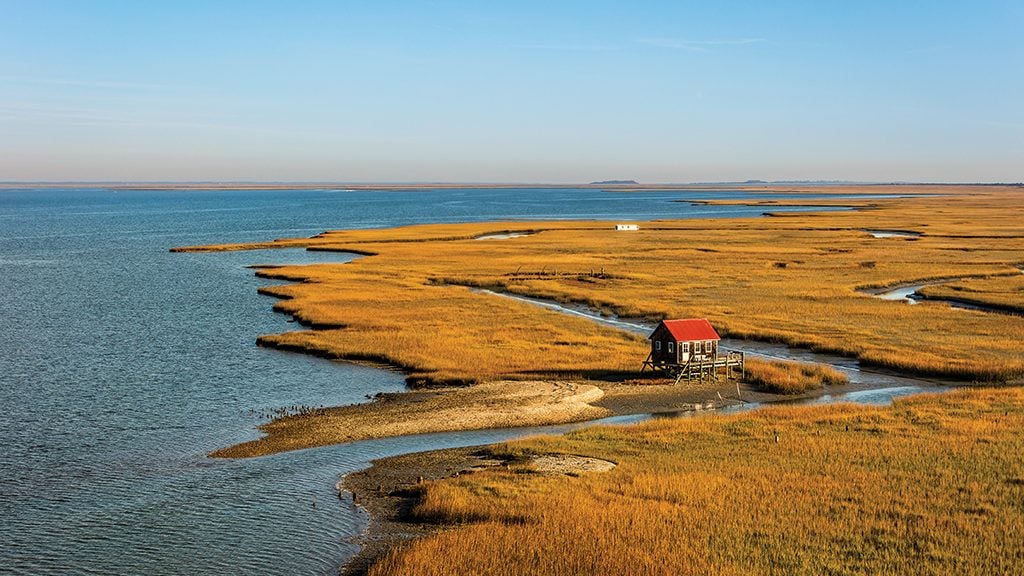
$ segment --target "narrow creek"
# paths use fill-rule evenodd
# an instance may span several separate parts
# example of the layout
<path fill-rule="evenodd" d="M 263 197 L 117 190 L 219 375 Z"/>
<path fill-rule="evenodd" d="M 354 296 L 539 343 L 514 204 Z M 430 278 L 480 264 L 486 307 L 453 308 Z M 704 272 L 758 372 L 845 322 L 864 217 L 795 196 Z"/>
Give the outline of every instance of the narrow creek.
<path fill-rule="evenodd" d="M 920 290 L 927 287 L 943 285 L 960 280 L 975 278 L 975 276 L 964 276 L 944 278 L 923 282 L 902 284 L 881 289 L 872 289 L 860 290 L 861 293 L 885 300 L 896 301 L 902 301 L 910 305 L 915 305 L 926 301 L 930 302 L 943 303 L 952 308 L 964 310 L 970 310 L 988 313 L 1018 316 L 1024 315 L 1018 311 L 1010 309 L 1006 309 L 963 301 L 951 298 L 929 297 L 920 294 Z M 1020 271 L 1024 274 L 1024 268 Z"/>
<path fill-rule="evenodd" d="M 731 338 L 722 338 L 721 347 L 741 351 L 750 356 L 775 360 L 787 360 L 825 364 L 842 372 L 850 379 L 847 385 L 826 388 L 824 395 L 811 399 L 794 400 L 801 403 L 819 403 L 837 401 L 844 401 L 880 404 L 890 403 L 893 398 L 959 384 L 954 381 L 905 375 L 881 368 L 862 366 L 858 360 L 837 355 L 816 352 L 783 344 Z M 591 307 L 577 304 L 567 305 L 555 301 L 472 287 L 473 292 L 511 299 L 542 307 L 561 313 L 585 318 L 604 325 L 646 336 L 654 329 L 655 324 L 636 319 L 625 319 L 606 315 Z"/>
<path fill-rule="evenodd" d="M 920 282 L 906 283 L 879 289 L 863 289 L 858 292 L 885 300 L 896 301 L 902 301 L 910 305 L 915 305 L 925 301 L 944 303 L 952 308 L 990 313 L 1020 316 L 1024 315 L 1020 311 L 1001 307 L 984 305 L 954 298 L 930 297 L 920 294 L 921 290 L 927 287 L 936 286 L 966 279 L 979 278 L 979 276 L 961 276 L 941 278 Z M 893 229 L 861 229 L 866 233 L 877 239 L 915 239 L 924 236 L 921 232 Z M 1024 266 L 1018 266 L 1019 272 L 1024 273 Z"/>
<path fill-rule="evenodd" d="M 525 231 L 521 232 L 509 231 L 511 232 L 492 233 L 481 235 L 474 238 L 474 240 L 482 241 L 493 240 L 505 240 L 529 236 L 530 236 L 536 233 L 534 232 Z"/>
<path fill-rule="evenodd" d="M 860 292 L 880 299 L 894 301 L 905 301 L 907 304 L 914 305 L 918 304 L 923 300 L 917 292 L 926 287 L 935 286 L 958 280 L 961 278 L 946 278 L 927 282 L 907 284 L 902 284 L 882 289 L 872 289 L 862 290 Z"/>
<path fill-rule="evenodd" d="M 862 230 L 875 238 L 917 238 L 922 236 L 922 233 L 913 231 L 905 230 L 875 229 L 864 229 Z"/>

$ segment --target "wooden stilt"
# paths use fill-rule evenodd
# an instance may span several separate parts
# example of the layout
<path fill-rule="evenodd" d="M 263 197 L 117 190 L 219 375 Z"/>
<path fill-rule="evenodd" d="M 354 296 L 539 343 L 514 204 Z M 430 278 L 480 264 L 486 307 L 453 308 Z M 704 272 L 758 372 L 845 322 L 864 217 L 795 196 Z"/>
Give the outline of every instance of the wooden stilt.
<path fill-rule="evenodd" d="M 688 381 L 695 380 L 702 382 L 734 379 L 739 380 L 745 378 L 745 353 L 738 351 L 726 351 L 725 355 L 716 355 L 707 357 L 693 358 L 682 364 L 654 360 L 652 353 L 643 362 L 641 372 L 648 370 L 666 373 L 677 384 L 684 379 Z"/>

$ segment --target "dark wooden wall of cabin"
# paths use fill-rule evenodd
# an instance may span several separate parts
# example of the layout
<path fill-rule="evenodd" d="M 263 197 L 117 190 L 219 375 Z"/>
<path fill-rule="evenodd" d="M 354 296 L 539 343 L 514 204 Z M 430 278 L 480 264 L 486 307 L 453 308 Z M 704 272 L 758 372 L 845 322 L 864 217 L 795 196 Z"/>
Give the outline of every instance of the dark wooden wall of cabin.
<path fill-rule="evenodd" d="M 675 350 L 675 345 L 671 335 L 663 325 L 659 325 L 651 337 L 651 357 L 654 362 L 660 362 L 677 363 L 677 350 Z M 669 353 L 667 347 L 667 342 L 673 342 L 673 352 Z M 660 351 L 659 349 L 657 342 L 660 342 Z"/>

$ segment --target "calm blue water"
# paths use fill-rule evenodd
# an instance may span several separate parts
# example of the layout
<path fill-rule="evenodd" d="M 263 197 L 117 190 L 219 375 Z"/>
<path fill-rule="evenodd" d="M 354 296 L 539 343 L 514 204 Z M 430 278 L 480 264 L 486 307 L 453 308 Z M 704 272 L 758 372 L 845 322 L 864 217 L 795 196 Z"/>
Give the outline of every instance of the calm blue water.
<path fill-rule="evenodd" d="M 29 574 L 102 574 L 320 574 L 334 572 L 357 548 L 348 540 L 366 525 L 364 514 L 337 499 L 334 486 L 341 474 L 365 467 L 372 458 L 412 451 L 498 441 L 524 431 L 489 431 L 381 440 L 238 461 L 206 459 L 207 451 L 253 437 L 258 413 L 289 405 L 334 405 L 365 401 L 366 395 L 403 387 L 401 374 L 256 348 L 257 335 L 297 328 L 270 310 L 273 300 L 255 294 L 260 282 L 246 264 L 345 261 L 344 255 L 290 250 L 213 254 L 171 254 L 172 246 L 311 235 L 329 229 L 377 227 L 433 222 L 569 218 L 652 219 L 656 218 L 754 216 L 764 208 L 695 206 L 670 200 L 695 196 L 673 192 L 611 193 L 594 190 L 441 190 L 406 192 L 275 191 L 120 191 L 63 189 L 59 190 L 0 190 L 0 465 L 0 569 Z M 745 197 L 744 193 L 713 191 L 701 198 Z"/>

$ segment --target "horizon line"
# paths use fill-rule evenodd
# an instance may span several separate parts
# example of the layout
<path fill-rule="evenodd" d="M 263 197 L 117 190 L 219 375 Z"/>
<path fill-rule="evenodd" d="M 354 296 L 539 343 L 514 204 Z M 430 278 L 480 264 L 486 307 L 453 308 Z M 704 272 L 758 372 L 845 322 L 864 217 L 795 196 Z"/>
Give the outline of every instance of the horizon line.
<path fill-rule="evenodd" d="M 59 185 L 83 185 L 90 186 L 113 185 L 250 185 L 269 186 L 273 185 L 332 186 L 545 186 L 565 187 L 582 186 L 635 187 L 720 185 L 921 185 L 952 186 L 960 185 L 1017 186 L 1024 185 L 1024 181 L 1009 182 L 1005 181 L 922 181 L 900 180 L 830 180 L 824 179 L 736 180 L 674 182 L 644 182 L 632 180 L 609 180 L 582 182 L 508 181 L 411 180 L 405 181 L 370 180 L 351 181 L 339 180 L 86 180 L 64 179 L 60 180 L 0 180 L 1 186 L 34 185 L 54 186 Z"/>

